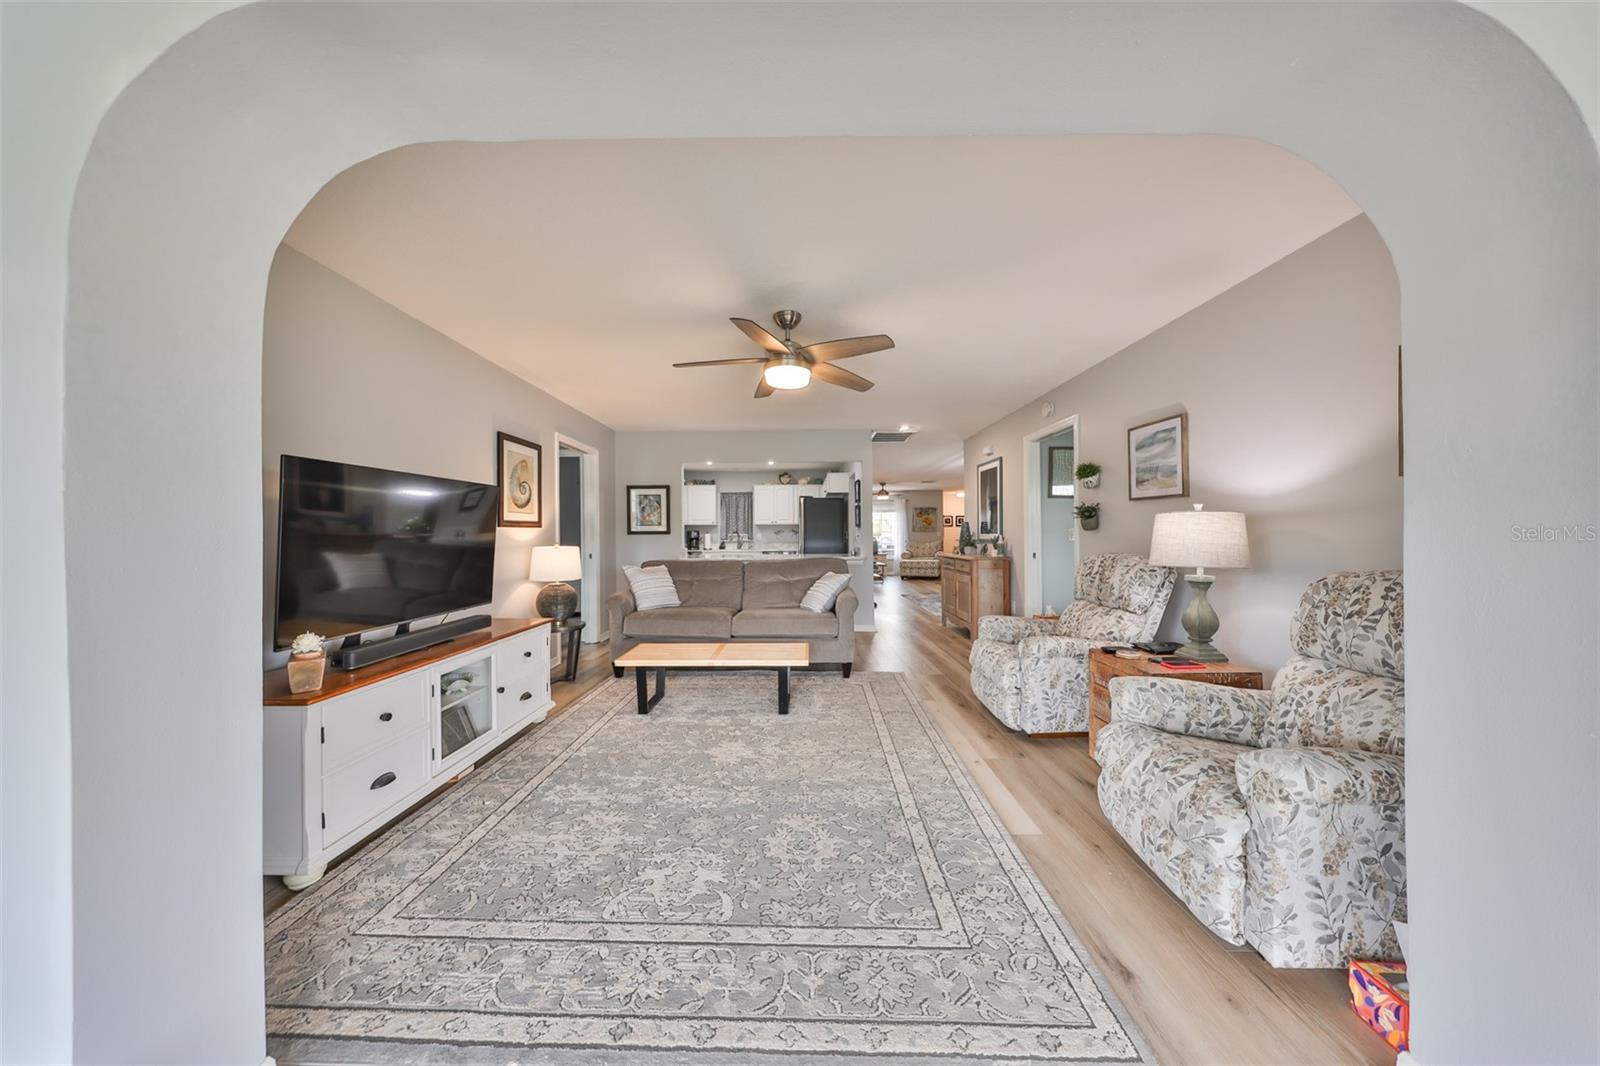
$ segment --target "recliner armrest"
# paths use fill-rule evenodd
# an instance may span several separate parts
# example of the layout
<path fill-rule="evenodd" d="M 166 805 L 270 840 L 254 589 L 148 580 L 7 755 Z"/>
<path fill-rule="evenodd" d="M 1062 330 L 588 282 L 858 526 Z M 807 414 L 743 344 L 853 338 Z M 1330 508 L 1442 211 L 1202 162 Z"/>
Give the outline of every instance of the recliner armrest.
<path fill-rule="evenodd" d="M 979 619 L 976 640 L 987 640 L 1011 644 L 1016 644 L 1029 637 L 1055 635 L 1054 623 L 1007 615 L 1009 616 L 984 616 Z"/>
<path fill-rule="evenodd" d="M 1281 803 L 1330 807 L 1340 804 L 1394 805 L 1404 803 L 1404 762 L 1401 756 L 1348 749 L 1277 747 L 1243 753 L 1236 762 L 1237 783 L 1247 805 Z"/>
<path fill-rule="evenodd" d="M 1170 733 L 1206 738 L 1255 747 L 1260 745 L 1266 720 L 1272 708 L 1272 695 L 1268 692 L 1215 685 L 1173 677 L 1115 677 L 1109 683 L 1111 720 L 1136 722 Z"/>

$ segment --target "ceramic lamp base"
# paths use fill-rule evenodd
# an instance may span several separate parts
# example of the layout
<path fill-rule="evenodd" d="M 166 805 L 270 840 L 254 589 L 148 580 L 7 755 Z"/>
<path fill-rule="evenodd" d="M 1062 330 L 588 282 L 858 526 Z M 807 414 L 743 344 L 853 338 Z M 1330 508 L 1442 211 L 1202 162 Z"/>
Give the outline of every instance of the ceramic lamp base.
<path fill-rule="evenodd" d="M 541 616 L 552 619 L 559 623 L 565 621 L 577 611 L 577 593 L 573 586 L 564 582 L 551 582 L 542 587 L 536 598 L 536 608 Z"/>
<path fill-rule="evenodd" d="M 1220 626 L 1220 620 L 1208 601 L 1208 592 L 1215 579 L 1214 575 L 1197 573 L 1184 576 L 1184 581 L 1190 585 L 1192 592 L 1191 600 L 1183 613 L 1181 620 L 1189 639 L 1175 654 L 1201 662 L 1218 663 L 1229 661 L 1227 656 L 1212 645 L 1211 640 Z"/>

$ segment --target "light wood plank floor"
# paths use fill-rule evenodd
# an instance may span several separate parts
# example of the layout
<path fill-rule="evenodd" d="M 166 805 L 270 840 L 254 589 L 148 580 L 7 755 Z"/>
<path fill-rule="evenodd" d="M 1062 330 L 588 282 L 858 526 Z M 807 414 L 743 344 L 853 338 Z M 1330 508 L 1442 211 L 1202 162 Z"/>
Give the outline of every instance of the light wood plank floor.
<path fill-rule="evenodd" d="M 1274 970 L 1251 950 L 1226 944 L 1206 931 L 1125 846 L 1101 814 L 1095 794 L 1096 767 L 1082 738 L 1033 738 L 1010 732 L 990 716 L 969 692 L 967 667 L 968 640 L 962 630 L 941 628 L 937 617 L 918 609 L 904 593 L 908 587 L 925 595 L 935 584 L 889 578 L 876 586 L 877 632 L 858 634 L 855 669 L 903 672 L 1021 847 L 1107 980 L 1145 1034 L 1162 1063 L 1315 1063 L 1392 1064 L 1395 1054 L 1350 1011 L 1342 972 Z M 557 714 L 611 675 L 605 645 L 584 646 L 577 682 L 553 686 Z M 276 878 L 267 878 L 265 895 L 268 914 L 290 896 Z"/>

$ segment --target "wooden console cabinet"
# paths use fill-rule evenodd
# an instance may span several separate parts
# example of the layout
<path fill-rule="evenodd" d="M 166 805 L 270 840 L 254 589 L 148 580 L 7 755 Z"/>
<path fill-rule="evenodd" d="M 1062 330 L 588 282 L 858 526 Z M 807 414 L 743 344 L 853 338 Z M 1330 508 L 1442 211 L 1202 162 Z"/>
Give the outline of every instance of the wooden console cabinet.
<path fill-rule="evenodd" d="M 980 617 L 992 615 L 1007 615 L 1011 613 L 1010 589 L 1011 559 L 1007 556 L 988 556 L 941 553 L 939 557 L 943 624 L 961 626 L 967 629 L 969 637 L 975 637 Z"/>
<path fill-rule="evenodd" d="M 472 768 L 475 760 L 547 715 L 551 707 L 549 619 L 495 619 L 490 627 L 439 645 L 348 672 L 329 668 L 321 690 L 291 694 L 284 668 L 264 675 L 264 873 L 282 875 L 286 886 L 299 891 L 323 877 L 327 864 L 433 790 Z"/>

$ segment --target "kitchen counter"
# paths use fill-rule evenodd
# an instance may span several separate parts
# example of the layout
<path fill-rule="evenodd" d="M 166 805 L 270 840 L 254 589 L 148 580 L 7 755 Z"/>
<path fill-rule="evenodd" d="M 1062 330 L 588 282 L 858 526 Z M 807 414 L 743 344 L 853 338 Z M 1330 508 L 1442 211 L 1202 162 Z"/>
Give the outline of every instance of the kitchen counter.
<path fill-rule="evenodd" d="M 685 550 L 683 557 L 687 559 L 728 560 L 752 560 L 808 557 L 827 558 L 840 558 L 852 565 L 860 564 L 866 561 L 865 557 L 842 555 L 838 553 L 803 553 L 797 550 L 781 549 L 705 549 L 697 551 Z"/>

